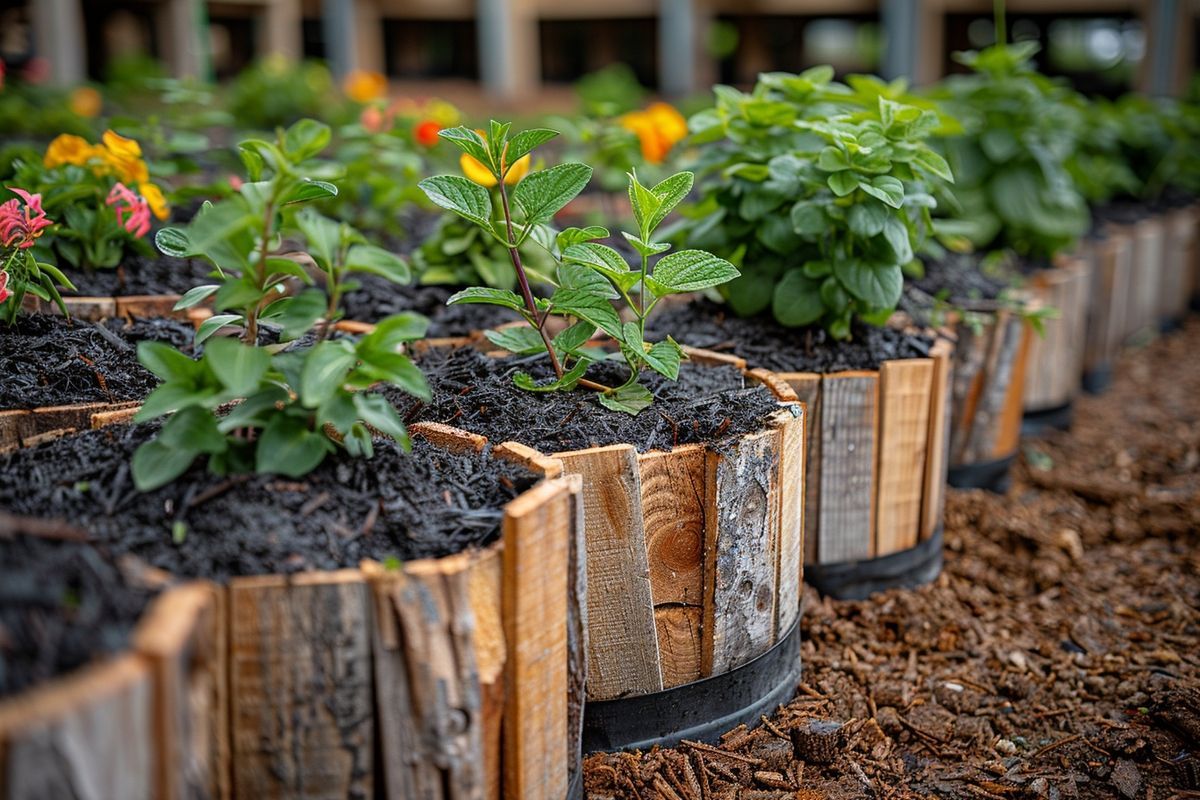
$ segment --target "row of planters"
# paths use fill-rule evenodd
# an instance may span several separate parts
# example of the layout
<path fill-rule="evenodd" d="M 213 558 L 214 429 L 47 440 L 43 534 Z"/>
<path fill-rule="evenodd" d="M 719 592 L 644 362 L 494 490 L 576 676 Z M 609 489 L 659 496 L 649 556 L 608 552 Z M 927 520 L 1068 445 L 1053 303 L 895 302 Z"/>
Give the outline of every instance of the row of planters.
<path fill-rule="evenodd" d="M 552 130 L 444 129 L 442 140 L 463 150 L 462 172 L 423 180 L 418 188 L 489 256 L 461 273 L 484 278 L 503 257 L 514 287 L 472 286 L 449 297 L 452 309 L 486 308 L 513 322 L 459 341 L 426 340 L 427 322 L 411 312 L 368 321 L 346 319 L 348 300 L 370 280 L 402 297 L 410 266 L 319 208 L 339 194 L 321 154 L 331 132 L 310 120 L 238 147 L 247 177 L 183 226 L 158 231 L 158 250 L 210 281 L 183 291 L 165 319 L 160 305 L 105 309 L 95 321 L 42 314 L 71 282 L 43 246 L 55 232 L 50 193 L 25 193 L 0 209 L 8 338 L 25 348 L 5 369 L 30 392 L 55 387 L 45 402 L 13 398 L 2 421 L 11 452 L 0 464 L 0 547 L 5 548 L 0 649 L 0 796 L 50 796 L 559 797 L 577 794 L 581 752 L 713 738 L 786 700 L 798 682 L 801 580 L 843 598 L 932 579 L 940 569 L 942 502 L 947 471 L 1004 460 L 1018 435 L 1044 357 L 1074 359 L 1068 402 L 1084 368 L 1073 317 L 1049 318 L 1050 289 L 1078 270 L 1091 284 L 1094 259 L 1078 257 L 1088 212 L 1071 176 L 1062 131 L 1079 130 L 1044 118 L 1065 103 L 1028 66 L 1029 52 L 1000 46 L 973 57 L 978 71 L 940 103 L 868 77 L 836 84 L 829 69 L 764 76 L 751 93 L 718 88 L 716 106 L 691 120 L 696 169 L 646 184 L 631 174 L 626 195 L 633 228 L 616 238 L 604 226 L 556 227 L 593 174 L 578 162 L 531 170 L 530 154 L 553 139 Z M 100 152 L 69 156 L 80 183 L 125 180 Z M 973 239 L 1024 254 L 984 261 L 955 251 Z M 934 143 L 956 125 L 963 129 L 953 148 Z M 1026 277 L 1017 289 L 992 262 Z M 1097 307 L 1083 291 L 1082 324 Z"/>

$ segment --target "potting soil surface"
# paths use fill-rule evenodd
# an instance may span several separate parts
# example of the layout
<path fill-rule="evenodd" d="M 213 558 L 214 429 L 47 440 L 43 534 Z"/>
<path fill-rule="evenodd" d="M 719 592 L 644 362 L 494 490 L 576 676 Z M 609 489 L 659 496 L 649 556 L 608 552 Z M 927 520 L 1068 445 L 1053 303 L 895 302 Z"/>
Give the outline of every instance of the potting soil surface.
<path fill-rule="evenodd" d="M 540 381 L 553 375 L 546 357 L 492 358 L 470 348 L 434 350 L 421 357 L 419 364 L 435 394 L 429 405 L 395 392 L 391 397 L 399 409 L 409 408 L 409 418 L 451 424 L 487 437 L 492 443 L 514 440 L 548 453 L 627 443 L 641 451 L 668 450 L 677 445 L 700 442 L 718 442 L 760 429 L 779 405 L 772 394 L 761 386 L 745 387 L 741 370 L 731 366 L 706 366 L 684 361 L 676 382 L 647 371 L 640 378 L 655 396 L 655 403 L 635 416 L 601 407 L 593 391 L 581 388 L 570 392 L 531 392 L 516 387 L 512 375 L 524 370 Z M 608 360 L 592 365 L 588 378 L 613 387 L 623 385 L 628 374 L 623 362 Z"/>
<path fill-rule="evenodd" d="M 447 307 L 446 300 L 461 288 L 436 285 L 424 286 L 408 286 L 398 285 L 378 276 L 366 275 L 354 277 L 362 287 L 343 296 L 343 305 L 346 318 L 364 322 L 375 322 L 388 315 L 405 312 L 417 312 L 429 318 L 430 325 L 426 335 L 430 338 L 459 337 L 521 319 L 515 312 L 498 306 L 482 304 L 461 304 Z"/>
<path fill-rule="evenodd" d="M 797 696 L 754 731 L 733 730 L 717 748 L 691 745 L 644 754 L 594 755 L 585 763 L 588 798 L 715 800 L 721 798 L 1097 798 L 1160 800 L 1200 797 L 1200 358 L 1200 323 L 1193 317 L 1181 332 L 1121 357 L 1110 392 L 1077 400 L 1074 430 L 1025 443 L 1012 488 L 1005 497 L 978 491 L 949 491 L 945 519 L 946 563 L 941 577 L 917 590 L 884 592 L 862 602 L 835 602 L 806 589 L 801 623 L 803 672 Z M 796 757 L 789 735 L 814 719 L 842 723 L 840 741 L 825 765 Z"/>
<path fill-rule="evenodd" d="M 209 275 L 214 271 L 213 265 L 201 259 L 184 259 L 166 256 L 157 253 L 152 256 L 137 255 L 129 256 L 119 269 L 67 270 L 67 275 L 76 288 L 72 294 L 77 296 L 100 297 L 175 294 L 182 294 L 195 286 L 218 282 Z"/>

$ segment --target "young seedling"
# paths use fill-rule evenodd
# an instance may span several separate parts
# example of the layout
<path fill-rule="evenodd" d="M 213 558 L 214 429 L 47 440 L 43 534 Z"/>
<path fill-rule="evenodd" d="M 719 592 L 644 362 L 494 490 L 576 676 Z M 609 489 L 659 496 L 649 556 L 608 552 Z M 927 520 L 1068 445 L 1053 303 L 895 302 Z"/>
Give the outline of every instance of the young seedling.
<path fill-rule="evenodd" d="M 646 367 L 674 381 L 684 352 L 672 338 L 652 344 L 645 341 L 645 319 L 662 297 L 714 287 L 739 276 L 732 264 L 703 251 L 689 250 L 663 255 L 671 246 L 653 241 L 655 230 L 691 190 L 693 175 L 681 172 L 652 187 L 643 186 L 634 174 L 629 174 L 629 196 L 639 230 L 623 234 L 638 253 L 638 264 L 633 269 L 616 250 L 597 241 L 610 235 L 603 227 L 571 228 L 551 237 L 545 224 L 586 186 L 593 170 L 585 164 L 565 163 L 526 175 L 509 193 L 505 179 L 516 162 L 558 134 L 549 129 L 534 129 L 509 136 L 510 125 L 492 121 L 486 138 L 468 128 L 445 129 L 439 134 L 487 169 L 499 193 L 501 217 L 497 220 L 489 190 L 465 177 L 445 175 L 428 178 L 419 184 L 432 202 L 474 223 L 506 248 L 515 271 L 520 292 L 486 287 L 469 287 L 450 298 L 449 303 L 488 303 L 512 309 L 526 321 L 529 327 L 488 332 L 491 341 L 515 353 L 546 353 L 555 376 L 550 382 L 538 383 L 527 373 L 516 373 L 515 384 L 529 391 L 570 391 L 581 386 L 597 392 L 601 403 L 611 409 L 635 415 L 652 403 L 652 394 L 638 380 Z M 604 354 L 586 346 L 598 329 L 615 342 L 630 372 L 626 382 L 615 388 L 586 379 L 586 370 Z M 535 296 L 518 248 L 531 237 L 549 250 L 555 262 L 554 290 L 548 298 Z M 565 318 L 573 324 L 552 337 L 546 321 L 553 316 Z M 618 313 L 618 302 L 628 307 L 636 319 L 624 323 Z M 651 256 L 663 256 L 652 265 Z"/>

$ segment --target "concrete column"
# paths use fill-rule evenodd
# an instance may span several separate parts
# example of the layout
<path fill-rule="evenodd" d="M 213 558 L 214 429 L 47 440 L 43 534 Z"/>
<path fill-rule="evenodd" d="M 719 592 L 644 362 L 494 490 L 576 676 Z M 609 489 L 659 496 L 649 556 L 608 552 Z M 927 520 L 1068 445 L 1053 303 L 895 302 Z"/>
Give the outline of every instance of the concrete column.
<path fill-rule="evenodd" d="M 1145 75 L 1145 91 L 1155 95 L 1169 95 L 1175 93 L 1179 87 L 1179 65 L 1180 39 L 1185 30 L 1181 4 L 1178 0 L 1151 0 L 1149 11 L 1150 15 L 1148 28 L 1149 34 L 1147 45 L 1147 63 Z"/>
<path fill-rule="evenodd" d="M 698 43 L 698 25 L 693 0 L 661 0 L 658 27 L 659 49 L 659 81 L 661 93 L 668 96 L 684 96 L 696 90 L 696 78 Z"/>
<path fill-rule="evenodd" d="M 355 15 L 356 28 L 354 38 L 358 68 L 380 73 L 385 72 L 382 21 L 382 17 L 378 0 L 357 0 Z"/>
<path fill-rule="evenodd" d="M 340 80 L 357 67 L 355 35 L 357 29 L 356 18 L 356 9 L 354 0 L 322 0 L 322 18 L 326 49 L 326 60 L 336 79 Z"/>
<path fill-rule="evenodd" d="M 883 27 L 885 43 L 881 71 L 884 78 L 890 80 L 900 77 L 906 77 L 913 81 L 917 74 L 918 56 L 921 50 L 918 0 L 881 0 L 881 19 Z"/>
<path fill-rule="evenodd" d="M 81 0 L 36 0 L 30 4 L 37 55 L 48 60 L 51 68 L 51 81 L 54 85 L 67 86 L 79 83 L 86 79 L 86 46 Z"/>
<path fill-rule="evenodd" d="M 207 35 L 207 11 L 201 0 L 169 0 L 162 9 L 159 39 L 167 45 L 165 55 L 170 73 L 177 78 L 187 77 L 208 79 L 210 75 L 210 64 L 209 43 Z"/>
<path fill-rule="evenodd" d="M 540 70 L 536 13 L 523 0 L 478 0 L 476 26 L 478 39 L 481 82 L 489 95 L 498 100 L 511 100 L 534 93 L 540 84 Z"/>
<path fill-rule="evenodd" d="M 258 46 L 260 50 L 258 56 L 281 55 L 292 61 L 300 61 L 303 55 L 302 13 L 300 0 L 267 0 L 263 13 Z"/>

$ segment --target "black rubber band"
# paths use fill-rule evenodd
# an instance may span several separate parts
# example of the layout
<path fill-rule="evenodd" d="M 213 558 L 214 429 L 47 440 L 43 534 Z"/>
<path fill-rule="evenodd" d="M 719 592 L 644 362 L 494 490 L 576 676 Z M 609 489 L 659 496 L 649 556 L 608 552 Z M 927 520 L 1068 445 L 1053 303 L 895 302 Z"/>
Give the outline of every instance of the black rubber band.
<path fill-rule="evenodd" d="M 998 459 L 948 467 L 946 480 L 951 487 L 964 489 L 983 489 L 1000 494 L 1006 493 L 1011 482 L 1010 469 L 1017 456 L 1014 454 Z"/>
<path fill-rule="evenodd" d="M 843 600 L 863 599 L 876 592 L 894 588 L 912 588 L 933 581 L 941 572 L 943 560 L 942 552 L 943 529 L 940 523 L 933 535 L 927 540 L 909 549 L 877 558 L 825 564 L 805 564 L 804 579 L 824 595 Z"/>
<path fill-rule="evenodd" d="M 1099 395 L 1108 391 L 1113 381 L 1113 370 L 1111 362 L 1105 362 L 1087 370 L 1083 375 L 1082 384 L 1084 391 L 1091 395 Z"/>
<path fill-rule="evenodd" d="M 747 663 L 729 672 L 654 693 L 602 701 L 588 701 L 584 708 L 583 750 L 584 754 L 625 750 L 647 750 L 654 746 L 672 747 L 684 739 L 716 744 L 722 734 L 742 724 L 758 722 L 760 715 L 772 713 L 776 706 L 791 699 L 800 680 L 800 636 L 798 622 L 771 648 Z"/>
<path fill-rule="evenodd" d="M 1021 436 L 1038 436 L 1052 430 L 1060 430 L 1065 431 L 1070 429 L 1073 416 L 1073 401 L 1069 401 L 1065 404 L 1057 407 L 1035 411 L 1026 411 L 1023 416 L 1021 426 Z"/>

